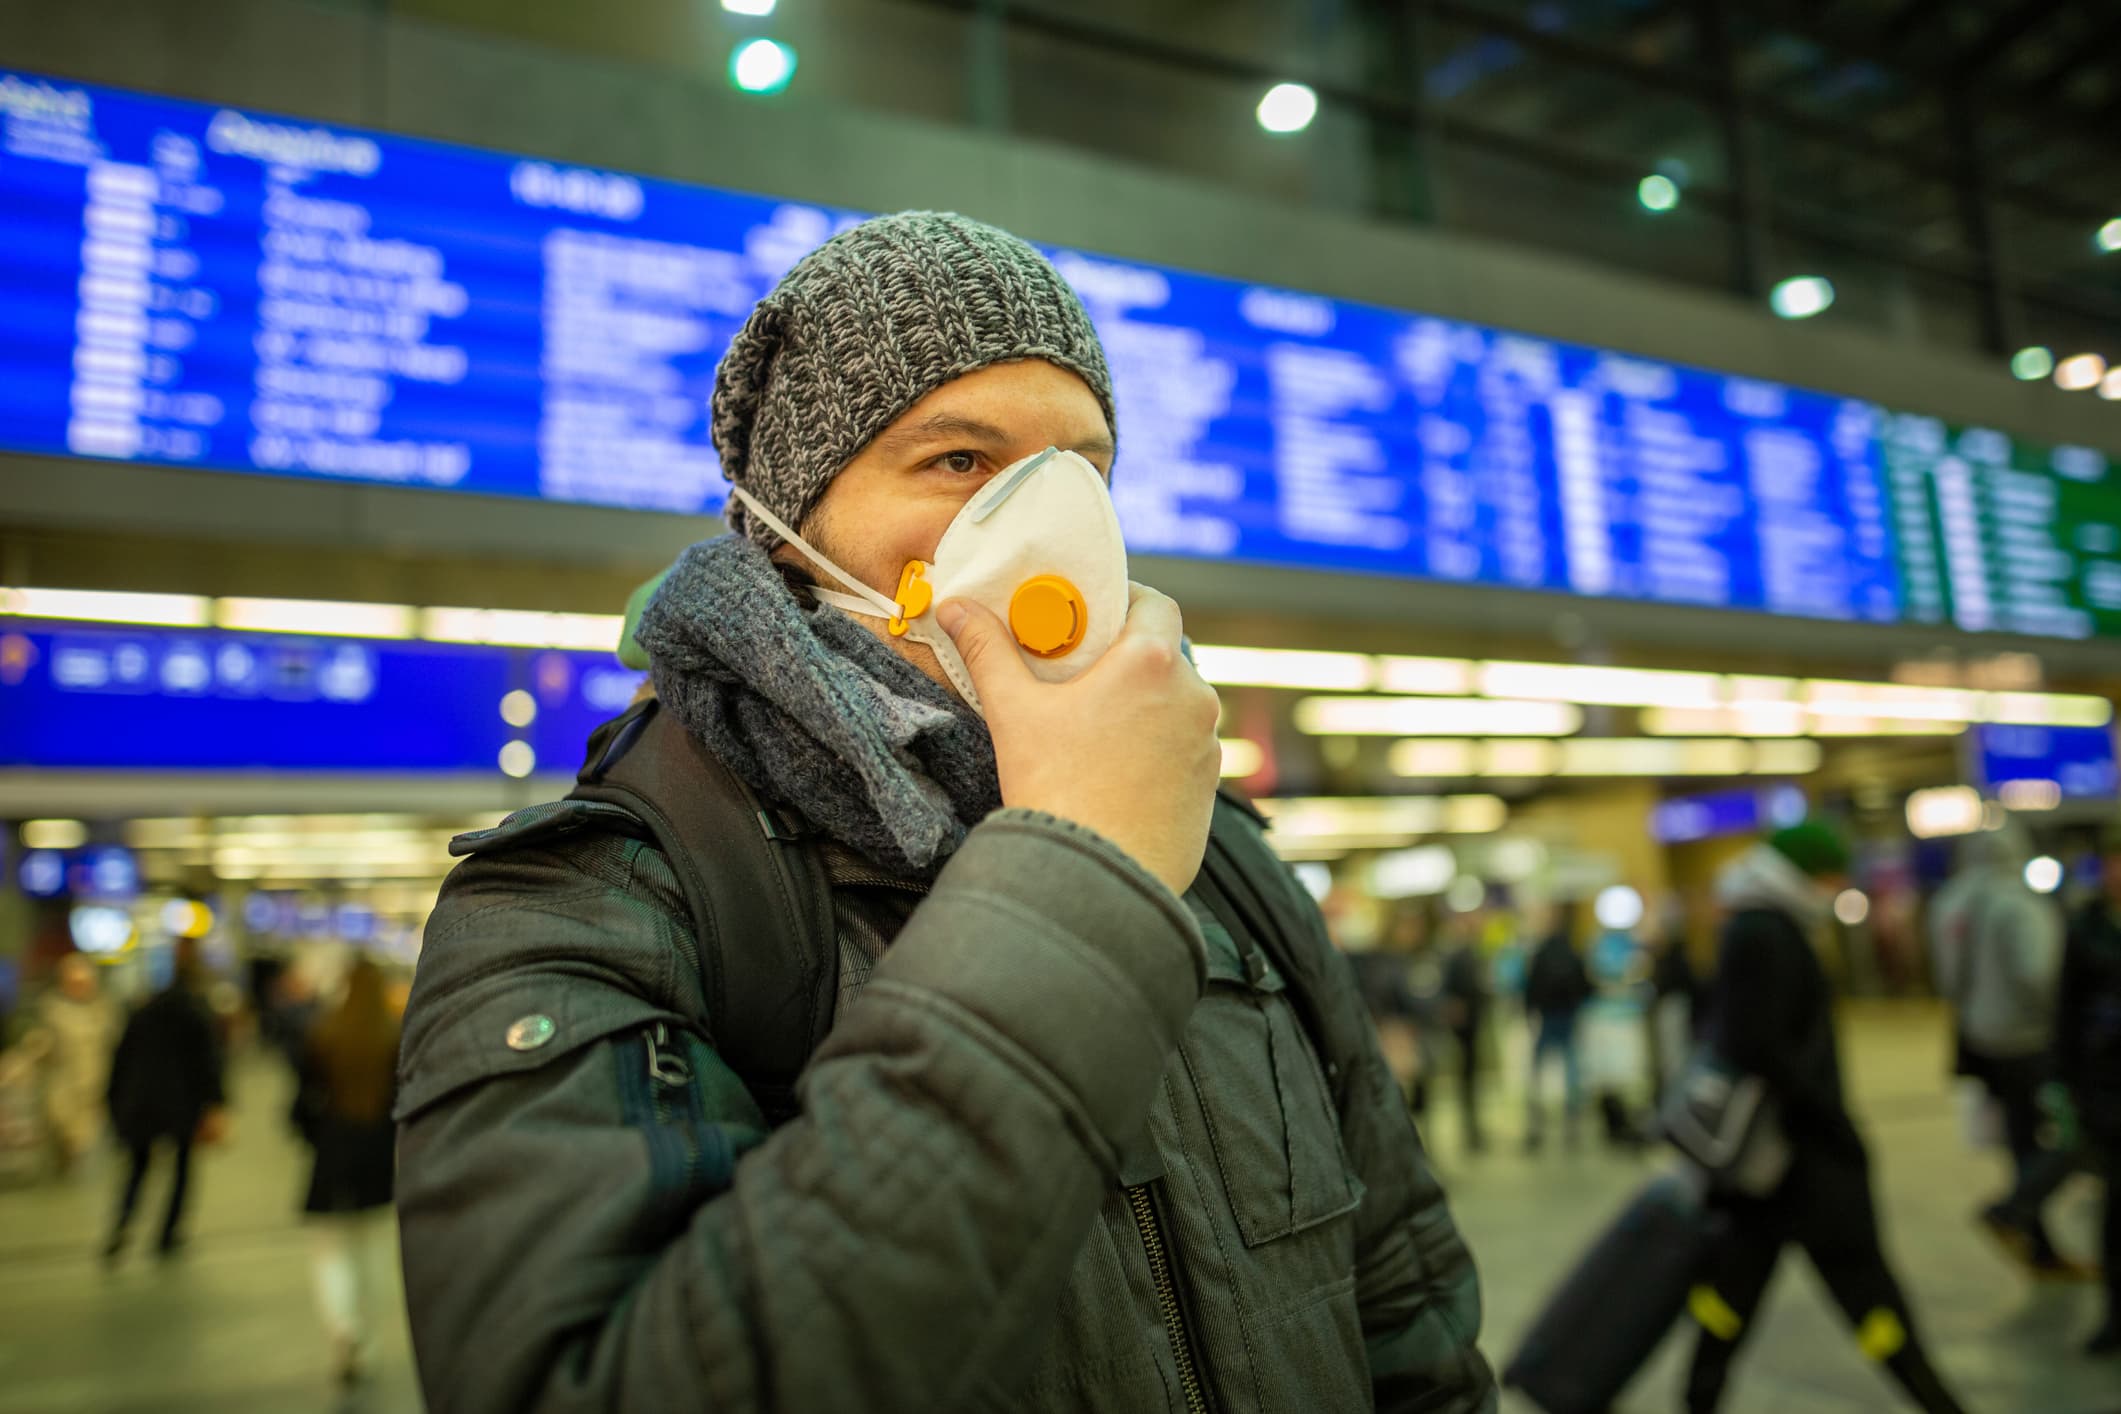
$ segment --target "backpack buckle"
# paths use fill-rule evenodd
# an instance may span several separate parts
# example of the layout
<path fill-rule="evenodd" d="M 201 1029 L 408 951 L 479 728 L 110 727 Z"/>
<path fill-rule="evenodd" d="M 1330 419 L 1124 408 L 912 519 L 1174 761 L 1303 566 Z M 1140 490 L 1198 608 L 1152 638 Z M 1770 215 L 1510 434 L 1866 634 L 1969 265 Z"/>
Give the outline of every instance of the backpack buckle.
<path fill-rule="evenodd" d="M 756 818 L 765 837 L 769 840 L 777 842 L 792 842 L 801 840 L 807 833 L 796 819 L 786 812 L 770 807 L 763 807 L 756 812 Z"/>

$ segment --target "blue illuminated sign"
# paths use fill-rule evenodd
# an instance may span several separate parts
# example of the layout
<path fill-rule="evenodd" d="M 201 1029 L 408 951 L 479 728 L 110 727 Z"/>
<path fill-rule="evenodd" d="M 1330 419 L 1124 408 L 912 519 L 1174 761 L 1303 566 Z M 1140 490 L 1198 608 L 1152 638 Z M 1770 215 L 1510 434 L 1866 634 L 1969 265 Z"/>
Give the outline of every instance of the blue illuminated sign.
<path fill-rule="evenodd" d="M 1670 845 L 1755 832 L 1801 822 L 1808 808 L 1803 789 L 1788 784 L 1764 789 L 1741 789 L 1672 797 L 1657 803 L 1650 811 L 1650 835 L 1657 842 Z"/>
<path fill-rule="evenodd" d="M 109 628 L 0 620 L 0 765 L 69 769 L 261 769 L 374 772 L 494 772 L 511 737 L 527 739 L 540 772 L 573 774 L 595 727 L 626 709 L 645 677 L 606 653 L 153 628 Z M 537 709 L 526 729 L 512 729 L 500 714 L 503 698 L 515 690 L 529 693 Z M 27 881 L 45 853 L 26 852 L 17 873 Z M 62 874 L 52 891 L 63 888 L 67 856 L 50 853 Z"/>
<path fill-rule="evenodd" d="M 16 449 L 688 512 L 715 511 L 724 495 L 705 414 L 718 356 L 753 305 L 792 263 L 856 214 L 20 75 L 0 74 L 0 298 L 11 336 L 0 344 L 0 444 Z M 1900 592 L 1873 410 L 1835 397 L 1399 311 L 1052 250 L 1100 329 L 1115 373 L 1123 454 L 1114 493 L 1133 550 L 1868 621 L 1899 617 Z M 194 653 L 147 663 L 122 647 L 68 666 L 108 690 L 227 692 L 235 677 Z"/>
<path fill-rule="evenodd" d="M 1977 779 L 1991 794 L 2016 781 L 2053 782 L 2064 799 L 2112 799 L 2121 789 L 2113 731 L 2108 727 L 2071 727 L 1981 724 L 1970 733 Z"/>

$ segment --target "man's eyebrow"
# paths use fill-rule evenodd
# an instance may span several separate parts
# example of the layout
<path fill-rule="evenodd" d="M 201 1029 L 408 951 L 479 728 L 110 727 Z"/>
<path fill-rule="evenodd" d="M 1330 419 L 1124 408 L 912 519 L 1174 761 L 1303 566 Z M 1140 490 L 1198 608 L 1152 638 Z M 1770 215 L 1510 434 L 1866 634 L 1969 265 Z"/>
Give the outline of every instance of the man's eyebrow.
<path fill-rule="evenodd" d="M 877 439 L 883 447 L 895 449 L 947 438 L 959 438 L 989 445 L 1000 445 L 1009 439 L 1002 429 L 978 420 L 948 413 L 937 413 L 918 422 L 887 431 Z"/>
<path fill-rule="evenodd" d="M 1101 455 L 1109 457 L 1115 454 L 1116 446 L 1110 433 L 1101 432 L 1075 441 L 1070 449 L 1081 455 L 1087 456 Z"/>

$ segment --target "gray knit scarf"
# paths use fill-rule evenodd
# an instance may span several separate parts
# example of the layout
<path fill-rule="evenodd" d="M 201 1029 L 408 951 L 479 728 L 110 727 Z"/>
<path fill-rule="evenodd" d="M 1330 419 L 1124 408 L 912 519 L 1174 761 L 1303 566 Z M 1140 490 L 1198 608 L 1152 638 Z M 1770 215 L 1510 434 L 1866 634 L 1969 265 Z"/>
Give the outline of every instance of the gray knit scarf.
<path fill-rule="evenodd" d="M 651 656 L 657 696 L 695 738 L 752 788 L 890 873 L 911 878 L 929 877 L 976 823 L 1001 805 L 992 742 L 982 718 L 851 617 L 797 593 L 763 549 L 739 535 L 698 542 L 681 555 L 642 614 L 635 636 Z"/>

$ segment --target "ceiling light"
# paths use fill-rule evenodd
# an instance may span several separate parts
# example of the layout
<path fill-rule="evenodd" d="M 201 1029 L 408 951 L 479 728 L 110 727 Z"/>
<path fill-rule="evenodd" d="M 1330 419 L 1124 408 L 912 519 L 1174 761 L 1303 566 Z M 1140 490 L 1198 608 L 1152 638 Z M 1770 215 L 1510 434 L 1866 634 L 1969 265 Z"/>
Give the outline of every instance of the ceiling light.
<path fill-rule="evenodd" d="M 221 598 L 214 601 L 214 620 L 219 627 L 232 630 L 392 639 L 413 637 L 414 609 L 403 605 L 336 601 L 247 598 Z"/>
<path fill-rule="evenodd" d="M 2106 361 L 2101 354 L 2086 352 L 2062 360 L 2054 367 L 2053 380 L 2056 386 L 2066 391 L 2081 391 L 2100 386 L 2108 370 Z"/>
<path fill-rule="evenodd" d="M 1299 731 L 1312 735 L 1469 736 L 1479 734 L 1502 736 L 1567 736 L 1581 727 L 1582 711 L 1571 703 L 1463 698 L 1369 697 L 1309 697 L 1295 704 L 1295 721 Z"/>
<path fill-rule="evenodd" d="M 1539 739 L 1486 741 L 1479 776 L 1508 779 L 1537 779 L 1555 774 L 1559 765 L 1559 751 L 1555 742 Z"/>
<path fill-rule="evenodd" d="M 614 651 L 624 624 L 623 616 L 616 615 L 437 607 L 424 609 L 420 614 L 420 636 L 430 641 L 574 649 L 589 651 Z"/>
<path fill-rule="evenodd" d="M 1716 674 L 1584 665 L 1565 665 L 1516 662 L 1486 662 L 1478 665 L 1480 689 L 1486 695 L 1604 705 L 1688 707 L 1717 705 L 1723 698 L 1722 680 Z"/>
<path fill-rule="evenodd" d="M 1378 674 L 1377 686 L 1383 691 L 1392 693 L 1461 696 L 1474 692 L 1475 664 L 1464 659 L 1400 656 L 1383 656 L 1377 660 Z"/>
<path fill-rule="evenodd" d="M 1909 795 L 1905 809 L 1908 828 L 1918 838 L 1936 838 L 1973 833 L 1983 828 L 1983 800 L 1971 786 L 1960 785 L 1919 790 Z"/>
<path fill-rule="evenodd" d="M 1781 702 L 1745 702 L 1717 708 L 1649 708 L 1639 718 L 1641 729 L 1652 736 L 1733 736 L 1749 738 L 1801 737 L 1807 729 L 1808 719 L 1802 704 Z"/>
<path fill-rule="evenodd" d="M 76 848 L 86 843 L 90 834 L 84 821 L 71 819 L 34 819 L 24 821 L 21 827 L 22 844 L 26 849 L 66 850 Z"/>
<path fill-rule="evenodd" d="M 1464 740 L 1411 738 L 1394 744 L 1388 755 L 1389 769 L 1399 776 L 1413 778 L 1444 779 L 1477 775 L 1477 755 L 1475 742 Z"/>
<path fill-rule="evenodd" d="M 1207 683 L 1228 686 L 1252 686 L 1320 691 L 1364 691 L 1375 684 L 1376 666 L 1366 654 L 1197 644 L 1192 649 L 1194 666 Z"/>
<path fill-rule="evenodd" d="M 170 594 L 27 588 L 0 590 L 0 613 L 32 618 L 180 627 L 203 627 L 210 621 L 210 605 L 204 596 Z"/>
<path fill-rule="evenodd" d="M 1594 903 L 1594 915 L 1601 926 L 1611 931 L 1627 932 L 1639 925 L 1645 913 L 1644 901 L 1639 891 L 1629 886 L 1617 884 L 1606 888 L 1599 893 Z"/>
<path fill-rule="evenodd" d="M 2113 401 L 2121 401 L 2121 366 L 2109 369 L 2098 386 L 2098 396 L 2104 400 Z"/>
<path fill-rule="evenodd" d="M 1767 776 L 1791 776 L 1811 774 L 1819 769 L 1823 761 L 1823 750 L 1817 742 L 1805 739 L 1760 741 L 1754 743 L 1751 774 Z"/>
<path fill-rule="evenodd" d="M 1801 276 L 1784 280 L 1773 287 L 1769 297 L 1770 306 L 1775 314 L 1785 319 L 1801 319 L 1815 316 L 1831 306 L 1835 298 L 1834 285 L 1824 276 Z"/>
<path fill-rule="evenodd" d="M 500 769 L 510 777 L 521 778 L 529 776 L 535 767 L 536 759 L 534 750 L 528 742 L 513 739 L 501 748 L 498 759 Z"/>
<path fill-rule="evenodd" d="M 499 712 L 505 723 L 516 728 L 527 728 L 535 721 L 537 714 L 537 703 L 531 693 L 521 689 L 514 689 L 505 694 L 499 703 Z"/>
<path fill-rule="evenodd" d="M 1680 197 L 1679 187 L 1671 178 L 1661 173 L 1653 173 L 1642 178 L 1638 184 L 1637 195 L 1639 203 L 1647 210 L 1654 213 L 1668 212 L 1678 205 Z"/>
<path fill-rule="evenodd" d="M 2007 810 L 2026 812 L 2040 812 L 2058 809 L 2062 802 L 2062 791 L 2059 782 L 2053 779 L 2027 778 L 2003 781 L 1997 789 L 1997 797 Z"/>
<path fill-rule="evenodd" d="M 1735 740 L 1668 740 L 1648 738 L 1578 738 L 1561 742 L 1558 774 L 1572 776 L 1637 776 L 1736 775 L 1746 773 L 1754 760 L 1749 743 Z"/>
<path fill-rule="evenodd" d="M 1380 855 L 1370 865 L 1367 881 L 1371 895 L 1380 899 L 1395 899 L 1433 895 L 1442 892 L 1457 874 L 1457 860 L 1448 846 L 1437 844 L 1394 851 Z"/>
<path fill-rule="evenodd" d="M 789 85 L 797 66 L 797 53 L 788 46 L 771 39 L 757 38 L 742 42 L 732 51 L 728 66 L 729 81 L 740 91 L 760 95 L 778 94 Z"/>
<path fill-rule="evenodd" d="M 2082 726 L 2095 727 L 2107 725 L 2114 717 L 2113 703 L 2105 697 L 2085 694 L 1993 692 L 1984 695 L 1979 719 L 1991 723 L 2014 725 Z"/>
<path fill-rule="evenodd" d="M 1476 875 L 1462 874 L 1450 881 L 1445 891 L 1444 900 L 1447 907 L 1454 913 L 1470 913 L 1479 909 L 1486 900 L 1487 892 L 1485 884 Z"/>
<path fill-rule="evenodd" d="M 721 8 L 726 12 L 750 18 L 760 18 L 769 16 L 774 12 L 776 0 L 721 0 Z"/>
<path fill-rule="evenodd" d="M 1256 115 L 1258 123 L 1267 132 L 1277 134 L 1292 134 L 1306 129 L 1317 115 L 1318 101 L 1315 91 L 1307 85 L 1285 81 L 1270 88 L 1257 104 Z"/>
<path fill-rule="evenodd" d="M 2028 887 L 2037 893 L 2046 894 L 2054 893 L 2064 880 L 2064 868 L 2060 861 L 2051 856 L 2043 855 L 2030 860 L 2023 871 L 2023 878 Z"/>
<path fill-rule="evenodd" d="M 1870 900 L 1861 890 L 1849 888 L 1838 894 L 1834 902 L 1834 913 L 1837 919 L 1846 926 L 1854 927 L 1865 921 L 1870 911 Z"/>
<path fill-rule="evenodd" d="M 2035 381 L 2046 378 L 2053 372 L 2055 361 L 2051 349 L 2041 345 L 2032 345 L 2020 349 L 2011 357 L 2010 368 L 2013 376 L 2022 381 Z"/>
<path fill-rule="evenodd" d="M 1258 743 L 1246 738 L 1220 738 L 1219 743 L 1221 750 L 1221 777 L 1228 779 L 1242 779 L 1257 774 L 1264 763 L 1265 753 Z"/>
<path fill-rule="evenodd" d="M 2108 253 L 2121 251 L 2121 216 L 2107 220 L 2099 227 L 2094 237 L 2094 243 L 2101 252 Z"/>

